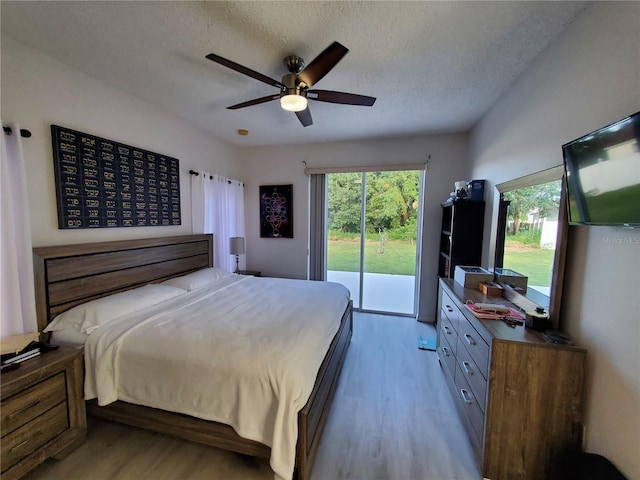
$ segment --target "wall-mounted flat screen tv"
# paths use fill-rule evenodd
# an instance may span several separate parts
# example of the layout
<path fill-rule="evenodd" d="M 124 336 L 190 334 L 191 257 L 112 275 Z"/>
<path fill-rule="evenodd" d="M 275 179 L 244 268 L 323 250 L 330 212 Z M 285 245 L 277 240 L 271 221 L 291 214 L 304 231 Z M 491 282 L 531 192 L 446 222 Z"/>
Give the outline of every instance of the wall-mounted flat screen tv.
<path fill-rule="evenodd" d="M 566 144 L 562 146 L 567 186 L 567 193 L 569 220 L 570 225 L 601 225 L 635 227 L 640 227 L 640 112 L 637 113 Z"/>

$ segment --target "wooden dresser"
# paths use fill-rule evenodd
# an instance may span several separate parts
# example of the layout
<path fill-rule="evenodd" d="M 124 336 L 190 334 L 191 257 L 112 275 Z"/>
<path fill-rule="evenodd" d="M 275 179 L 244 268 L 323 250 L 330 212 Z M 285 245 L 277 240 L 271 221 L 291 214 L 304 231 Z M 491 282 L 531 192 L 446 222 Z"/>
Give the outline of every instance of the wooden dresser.
<path fill-rule="evenodd" d="M 3 373 L 1 377 L 1 475 L 3 480 L 10 480 L 20 478 L 50 457 L 59 458 L 63 457 L 85 440 L 87 427 L 83 391 L 83 361 L 82 350 L 62 348 L 46 353 L 21 363 L 18 369 Z"/>
<path fill-rule="evenodd" d="M 487 297 L 477 290 L 467 289 L 450 279 L 440 279 L 437 353 L 448 385 L 484 477 L 495 480 L 509 479 L 532 480 L 559 478 L 559 463 L 564 451 L 581 448 L 582 428 L 581 420 L 583 380 L 586 351 L 580 348 L 548 343 L 541 334 L 521 326 L 511 327 L 501 320 L 479 320 L 464 306 L 465 300 L 510 305 L 504 298 Z"/>

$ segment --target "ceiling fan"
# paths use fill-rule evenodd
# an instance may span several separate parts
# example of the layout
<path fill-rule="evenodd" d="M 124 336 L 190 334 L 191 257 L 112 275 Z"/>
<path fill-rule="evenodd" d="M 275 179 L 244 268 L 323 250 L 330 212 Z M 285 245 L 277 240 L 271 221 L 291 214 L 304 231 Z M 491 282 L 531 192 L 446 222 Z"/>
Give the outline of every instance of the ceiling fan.
<path fill-rule="evenodd" d="M 291 55 L 284 58 L 284 62 L 289 72 L 282 77 L 282 81 L 278 81 L 234 62 L 212 53 L 208 54 L 206 58 L 212 61 L 279 89 L 279 93 L 247 101 L 227 107 L 232 110 L 238 109 L 279 99 L 282 109 L 294 112 L 304 127 L 312 125 L 313 123 L 307 100 L 309 99 L 324 102 L 351 105 L 372 106 L 377 99 L 373 97 L 342 92 L 325 90 L 309 90 L 320 80 L 350 51 L 338 42 L 334 42 L 322 52 L 305 67 L 303 59 L 295 55 Z"/>

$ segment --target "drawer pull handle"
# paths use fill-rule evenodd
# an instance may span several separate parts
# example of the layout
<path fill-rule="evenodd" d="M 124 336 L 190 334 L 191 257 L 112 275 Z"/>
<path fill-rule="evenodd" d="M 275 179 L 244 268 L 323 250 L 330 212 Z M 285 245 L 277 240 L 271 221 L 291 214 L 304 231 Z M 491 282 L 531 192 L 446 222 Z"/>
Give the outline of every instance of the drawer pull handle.
<path fill-rule="evenodd" d="M 452 334 L 450 328 L 447 326 L 443 326 L 443 330 L 444 329 L 446 334 L 450 335 Z"/>
<path fill-rule="evenodd" d="M 34 407 L 40 403 L 40 399 L 37 399 L 22 407 L 11 414 L 10 417 L 14 417 L 29 409 Z"/>
<path fill-rule="evenodd" d="M 474 372 L 469 362 L 465 361 L 463 361 L 462 364 L 465 371 L 467 375 L 474 375 Z"/>
<path fill-rule="evenodd" d="M 443 347 L 442 349 L 445 355 L 445 356 L 449 357 L 450 355 L 449 349 L 447 347 Z"/>
<path fill-rule="evenodd" d="M 452 307 L 448 305 L 445 305 L 446 308 L 448 312 L 452 313 L 453 311 Z"/>
<path fill-rule="evenodd" d="M 473 400 L 473 398 L 466 389 L 461 389 L 460 391 L 464 402 L 469 405 L 471 405 Z"/>
<path fill-rule="evenodd" d="M 27 439 L 17 445 L 16 445 L 9 450 L 12 451 L 16 450 L 20 448 L 29 442 L 29 439 Z"/>
<path fill-rule="evenodd" d="M 464 334 L 464 336 L 469 345 L 476 345 L 476 342 L 471 335 L 467 334 Z"/>

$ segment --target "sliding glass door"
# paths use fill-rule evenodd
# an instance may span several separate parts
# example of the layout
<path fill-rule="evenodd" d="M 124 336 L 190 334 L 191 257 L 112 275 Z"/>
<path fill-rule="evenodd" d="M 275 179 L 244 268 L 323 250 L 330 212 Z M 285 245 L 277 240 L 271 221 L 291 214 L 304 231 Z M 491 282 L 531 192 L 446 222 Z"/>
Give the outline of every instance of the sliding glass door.
<path fill-rule="evenodd" d="M 327 175 L 327 206 L 328 210 L 327 235 L 327 279 L 345 284 L 349 289 L 356 308 L 365 311 L 410 315 L 415 315 L 417 260 L 419 256 L 419 227 L 422 175 L 421 171 L 383 171 L 385 172 L 336 173 Z"/>

